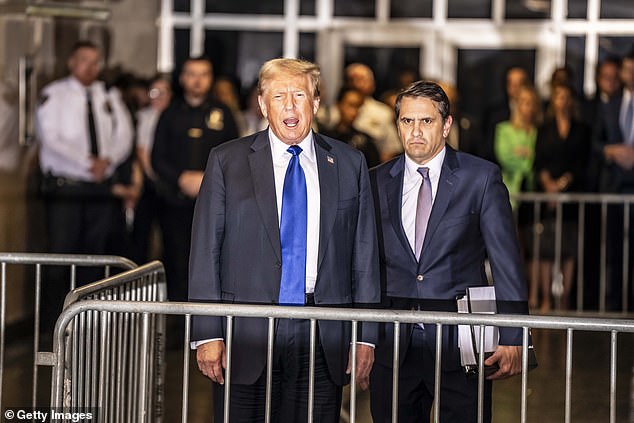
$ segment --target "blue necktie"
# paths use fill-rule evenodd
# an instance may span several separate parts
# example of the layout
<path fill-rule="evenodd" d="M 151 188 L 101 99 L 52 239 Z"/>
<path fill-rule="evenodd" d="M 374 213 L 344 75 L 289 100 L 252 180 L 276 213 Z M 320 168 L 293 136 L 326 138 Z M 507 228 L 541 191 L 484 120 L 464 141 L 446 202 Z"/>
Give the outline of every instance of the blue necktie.
<path fill-rule="evenodd" d="M 307 195 L 305 175 L 300 165 L 299 154 L 303 151 L 299 146 L 293 145 L 286 150 L 292 154 L 285 176 L 283 190 L 280 225 L 280 237 L 282 253 L 282 272 L 279 297 L 279 304 L 286 305 L 303 305 L 305 300 L 306 256 L 307 232 Z"/>

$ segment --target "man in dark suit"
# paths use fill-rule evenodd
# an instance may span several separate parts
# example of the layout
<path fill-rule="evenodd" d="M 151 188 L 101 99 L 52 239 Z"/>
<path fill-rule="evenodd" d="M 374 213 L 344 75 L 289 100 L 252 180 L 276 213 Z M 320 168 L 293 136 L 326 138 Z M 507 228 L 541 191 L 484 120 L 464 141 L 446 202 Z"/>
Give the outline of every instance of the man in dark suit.
<path fill-rule="evenodd" d="M 487 285 L 484 267 L 485 257 L 490 259 L 499 313 L 528 313 L 526 286 L 508 193 L 502 181 L 499 168 L 488 161 L 452 149 L 445 143 L 453 121 L 449 111 L 449 99 L 436 83 L 420 81 L 412 84 L 398 95 L 396 105 L 397 127 L 405 150 L 404 154 L 372 170 L 370 174 L 374 197 L 378 229 L 382 284 L 382 306 L 393 309 L 416 309 L 434 311 L 456 311 L 456 296 L 463 294 L 468 287 Z M 417 422 L 428 421 L 434 394 L 435 326 L 414 324 L 401 329 L 398 403 L 399 422 Z M 457 328 L 444 326 L 443 331 L 440 415 L 443 422 L 471 422 L 477 419 L 477 377 L 468 377 L 461 366 L 457 342 Z M 393 325 L 385 324 L 381 328 L 376 349 L 376 361 L 371 374 L 371 410 L 375 422 L 391 422 Z M 485 381 L 485 421 L 491 421 L 491 380 L 510 376 L 521 372 L 521 329 L 500 329 L 500 344 L 494 354 L 485 361 L 486 365 L 499 364 L 499 370 Z"/>
<path fill-rule="evenodd" d="M 593 136 L 593 150 L 595 154 L 595 159 L 599 164 L 598 187 L 600 192 L 609 193 L 634 194 L 634 48 L 622 60 L 619 73 L 623 87 L 614 95 L 608 98 L 600 104 Z M 608 207 L 607 248 L 607 307 L 611 310 L 621 310 L 623 297 L 623 224 L 624 212 L 621 204 Z M 630 270 L 634 255 L 630 246 L 629 264 Z M 629 214 L 630 223 L 634 217 L 634 213 Z M 629 240 L 634 235 L 632 230 Z"/>
<path fill-rule="evenodd" d="M 332 306 L 354 306 L 378 303 L 380 294 L 376 232 L 367 167 L 362 153 L 344 143 L 312 132 L 311 123 L 319 105 L 319 68 L 312 63 L 294 59 L 274 59 L 264 64 L 259 75 L 259 103 L 270 129 L 225 144 L 212 150 L 196 205 L 191 253 L 189 296 L 191 301 Z M 274 345 L 272 421 L 289 422 L 304 420 L 307 416 L 309 321 L 284 319 L 277 322 Z M 231 421 L 263 422 L 266 373 L 267 319 L 235 319 L 232 355 Z M 338 422 L 342 388 L 351 367 L 348 361 L 351 337 L 350 322 L 319 321 L 315 366 L 315 421 Z M 214 382 L 215 421 L 222 421 L 225 354 L 225 327 L 222 319 L 197 317 L 192 323 L 199 369 Z M 377 335 L 365 330 L 357 347 L 357 377 L 362 388 L 366 387 L 374 356 L 373 345 Z M 288 192 L 300 193 L 293 198 L 305 201 L 296 204 Z"/>

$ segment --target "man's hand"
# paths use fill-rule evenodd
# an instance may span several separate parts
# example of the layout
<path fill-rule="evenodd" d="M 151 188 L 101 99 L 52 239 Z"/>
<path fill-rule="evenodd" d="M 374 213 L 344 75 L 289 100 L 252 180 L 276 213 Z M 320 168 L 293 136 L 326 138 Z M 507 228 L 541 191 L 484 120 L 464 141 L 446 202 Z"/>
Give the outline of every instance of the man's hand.
<path fill-rule="evenodd" d="M 484 363 L 486 365 L 492 365 L 496 362 L 499 366 L 499 370 L 486 378 L 489 380 L 504 379 L 520 373 L 522 364 L 522 346 L 507 346 L 499 345 L 496 350 Z"/>
<path fill-rule="evenodd" d="M 612 144 L 604 146 L 604 155 L 606 159 L 611 161 L 615 163 L 620 167 L 626 170 L 631 170 L 634 166 L 634 148 L 628 145 L 622 144 Z"/>
<path fill-rule="evenodd" d="M 100 158 L 91 155 L 91 165 L 89 169 L 96 183 L 100 183 L 104 181 L 106 171 L 110 165 L 110 161 L 108 159 Z"/>
<path fill-rule="evenodd" d="M 374 360 L 374 348 L 368 345 L 361 344 L 357 344 L 356 353 L 356 382 L 363 391 L 369 388 L 369 376 Z M 350 374 L 352 370 L 352 346 L 349 353 L 349 362 L 346 370 L 346 374 Z"/>
<path fill-rule="evenodd" d="M 178 180 L 178 185 L 181 191 L 187 196 L 194 199 L 198 196 L 204 173 L 205 172 L 199 171 L 183 171 Z"/>
<path fill-rule="evenodd" d="M 226 368 L 226 360 L 225 345 L 223 340 L 215 340 L 202 344 L 197 347 L 197 361 L 199 369 L 205 376 L 209 377 L 212 381 L 220 384 L 224 384 L 223 368 Z"/>

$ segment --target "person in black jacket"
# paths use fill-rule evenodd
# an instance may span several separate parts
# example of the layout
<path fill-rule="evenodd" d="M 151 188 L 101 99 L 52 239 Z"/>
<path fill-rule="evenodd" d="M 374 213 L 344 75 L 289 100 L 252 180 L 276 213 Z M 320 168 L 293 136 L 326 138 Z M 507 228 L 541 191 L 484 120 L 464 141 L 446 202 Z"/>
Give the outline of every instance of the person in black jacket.
<path fill-rule="evenodd" d="M 168 284 L 168 297 L 172 300 L 186 300 L 187 296 L 188 267 L 192 220 L 195 201 L 199 191 L 210 150 L 214 147 L 238 136 L 237 128 L 231 113 L 227 107 L 209 96 L 213 81 L 212 64 L 206 57 L 192 57 L 184 63 L 179 80 L 183 90 L 183 96 L 173 100 L 169 107 L 162 113 L 157 125 L 152 153 L 152 166 L 157 175 L 156 188 L 159 199 L 159 218 L 163 240 L 164 258 Z"/>

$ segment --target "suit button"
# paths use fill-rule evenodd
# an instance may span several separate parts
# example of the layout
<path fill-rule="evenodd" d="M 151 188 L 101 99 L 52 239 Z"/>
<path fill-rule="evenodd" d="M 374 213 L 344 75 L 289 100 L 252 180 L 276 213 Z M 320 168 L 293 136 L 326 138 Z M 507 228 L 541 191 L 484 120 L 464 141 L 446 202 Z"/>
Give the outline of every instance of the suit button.
<path fill-rule="evenodd" d="M 423 281 L 424 277 L 423 275 L 417 275 L 416 280 L 420 282 Z"/>
<path fill-rule="evenodd" d="M 279 269 L 280 267 L 281 269 L 281 264 L 279 261 L 275 263 L 275 267 Z"/>

